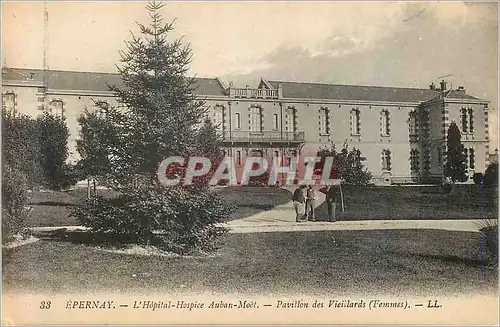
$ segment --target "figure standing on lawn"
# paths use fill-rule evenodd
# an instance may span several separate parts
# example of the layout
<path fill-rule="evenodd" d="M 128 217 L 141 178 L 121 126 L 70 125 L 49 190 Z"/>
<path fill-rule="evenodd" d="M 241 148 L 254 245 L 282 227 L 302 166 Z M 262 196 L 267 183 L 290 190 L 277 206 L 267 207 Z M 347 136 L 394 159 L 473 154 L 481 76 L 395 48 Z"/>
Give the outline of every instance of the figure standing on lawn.
<path fill-rule="evenodd" d="M 292 200 L 296 215 L 296 222 L 300 222 L 304 221 L 304 210 L 305 198 L 303 193 L 303 189 L 307 186 L 302 185 L 294 191 Z"/>
<path fill-rule="evenodd" d="M 315 201 L 316 199 L 315 192 L 311 185 L 310 184 L 306 192 L 306 207 L 305 211 L 306 213 L 307 219 L 314 222 L 315 220 Z"/>
<path fill-rule="evenodd" d="M 328 221 L 333 222 L 337 221 L 336 220 L 336 204 L 340 199 L 341 201 L 341 192 L 340 185 L 329 185 L 319 190 L 326 195 L 326 199 L 325 199 L 327 207 L 328 213 Z"/>

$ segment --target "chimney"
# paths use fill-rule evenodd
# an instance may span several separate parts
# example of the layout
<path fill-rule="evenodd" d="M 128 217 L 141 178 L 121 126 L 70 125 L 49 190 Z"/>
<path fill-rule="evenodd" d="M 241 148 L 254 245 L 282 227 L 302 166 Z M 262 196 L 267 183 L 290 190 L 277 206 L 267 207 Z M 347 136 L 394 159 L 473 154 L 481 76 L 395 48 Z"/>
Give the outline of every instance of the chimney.
<path fill-rule="evenodd" d="M 440 83 L 440 87 L 441 91 L 446 91 L 446 88 L 447 84 L 443 79 Z"/>
<path fill-rule="evenodd" d="M 436 88 L 435 84 L 433 82 L 429 85 L 429 89 L 431 90 L 435 90 Z"/>

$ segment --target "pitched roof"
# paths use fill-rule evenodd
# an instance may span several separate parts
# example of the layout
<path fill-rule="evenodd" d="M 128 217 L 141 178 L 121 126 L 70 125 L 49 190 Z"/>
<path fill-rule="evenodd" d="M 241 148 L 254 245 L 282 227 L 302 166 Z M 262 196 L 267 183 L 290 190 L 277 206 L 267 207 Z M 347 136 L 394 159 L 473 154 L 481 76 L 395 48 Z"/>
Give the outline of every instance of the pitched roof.
<path fill-rule="evenodd" d="M 425 89 L 388 87 L 370 86 L 350 85 L 332 84 L 310 83 L 294 82 L 269 81 L 276 89 L 279 83 L 281 85 L 284 98 L 298 98 L 352 100 L 381 101 L 394 102 L 419 102 L 426 101 L 437 96 L 440 92 L 437 90 Z"/>
<path fill-rule="evenodd" d="M 284 98 L 328 99 L 349 100 L 381 101 L 392 102 L 423 102 L 438 97 L 479 100 L 479 99 L 466 93 L 464 89 L 454 90 L 448 90 L 443 93 L 437 89 L 402 88 L 396 87 L 365 86 L 359 85 L 326 84 L 318 83 L 290 82 L 276 81 L 268 81 L 276 89 L 280 83 Z"/>
<path fill-rule="evenodd" d="M 48 88 L 54 90 L 78 90 L 102 92 L 109 91 L 108 85 L 121 85 L 121 79 L 118 74 L 108 73 L 86 72 L 50 70 L 47 72 L 46 79 Z M 44 71 L 38 69 L 4 68 L 2 71 L 2 80 L 27 81 L 44 82 Z M 195 89 L 194 93 L 197 95 L 225 95 L 224 89 L 216 78 L 195 78 Z"/>

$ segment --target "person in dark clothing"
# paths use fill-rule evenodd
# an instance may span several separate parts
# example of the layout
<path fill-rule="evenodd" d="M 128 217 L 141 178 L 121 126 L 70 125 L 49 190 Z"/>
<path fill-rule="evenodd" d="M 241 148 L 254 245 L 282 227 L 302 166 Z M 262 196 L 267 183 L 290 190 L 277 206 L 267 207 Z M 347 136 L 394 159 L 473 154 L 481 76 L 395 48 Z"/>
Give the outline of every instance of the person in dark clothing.
<path fill-rule="evenodd" d="M 306 186 L 302 185 L 294 191 L 292 199 L 296 215 L 296 222 L 299 222 L 303 221 L 304 215 L 305 195 L 304 197 L 303 190 Z"/>
<path fill-rule="evenodd" d="M 315 220 L 315 203 L 316 197 L 315 192 L 311 185 L 310 184 L 306 192 L 306 207 L 305 211 L 307 216 L 307 219 L 314 222 Z"/>
<path fill-rule="evenodd" d="M 325 201 L 327 206 L 328 214 L 328 221 L 333 222 L 337 221 L 336 220 L 336 203 L 341 200 L 340 197 L 341 196 L 340 192 L 340 185 L 329 185 L 319 190 L 326 195 L 326 197 Z"/>

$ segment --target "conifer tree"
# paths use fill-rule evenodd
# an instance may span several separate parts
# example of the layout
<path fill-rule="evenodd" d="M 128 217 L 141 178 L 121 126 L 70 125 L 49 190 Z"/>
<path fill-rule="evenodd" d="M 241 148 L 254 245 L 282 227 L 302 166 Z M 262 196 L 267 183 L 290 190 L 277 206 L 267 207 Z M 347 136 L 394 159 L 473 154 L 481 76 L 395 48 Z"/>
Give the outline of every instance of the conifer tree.
<path fill-rule="evenodd" d="M 449 127 L 448 131 L 447 140 L 447 144 L 446 161 L 444 169 L 444 177 L 450 177 L 453 183 L 457 181 L 464 181 L 467 179 L 466 172 L 466 160 L 465 149 L 461 141 L 461 134 L 459 129 L 456 123 L 452 122 Z"/>

